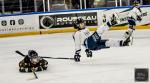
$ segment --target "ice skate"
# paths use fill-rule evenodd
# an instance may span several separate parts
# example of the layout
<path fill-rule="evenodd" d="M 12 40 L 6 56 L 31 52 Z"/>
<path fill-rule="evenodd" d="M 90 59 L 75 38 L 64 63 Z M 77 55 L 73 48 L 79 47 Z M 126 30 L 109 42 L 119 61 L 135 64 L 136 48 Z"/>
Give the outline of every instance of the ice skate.
<path fill-rule="evenodd" d="M 125 32 L 124 37 L 123 46 L 129 46 L 133 44 L 133 38 L 132 33 L 133 35 L 133 30 L 129 30 Z"/>

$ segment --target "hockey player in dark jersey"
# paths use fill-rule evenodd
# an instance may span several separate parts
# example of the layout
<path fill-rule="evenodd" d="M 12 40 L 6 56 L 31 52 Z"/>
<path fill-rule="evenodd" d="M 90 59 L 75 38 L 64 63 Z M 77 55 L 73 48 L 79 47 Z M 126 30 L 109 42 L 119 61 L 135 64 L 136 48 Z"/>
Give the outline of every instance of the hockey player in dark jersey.
<path fill-rule="evenodd" d="M 23 60 L 19 62 L 19 71 L 22 72 L 32 72 L 35 71 L 33 72 L 37 71 L 41 71 L 46 70 L 48 66 L 48 62 L 44 59 L 40 57 L 39 57 L 37 52 L 33 50 L 29 50 L 28 53 L 29 54 L 25 56 Z"/>
<path fill-rule="evenodd" d="M 130 42 L 130 35 L 126 34 L 126 38 L 125 36 L 124 38 L 119 40 L 113 41 L 109 39 L 102 39 L 101 36 L 103 33 L 103 32 L 107 30 L 112 26 L 116 24 L 117 24 L 117 22 L 115 16 L 116 15 L 112 15 L 110 20 L 106 21 L 104 17 L 103 21 L 105 22 L 93 33 L 91 33 L 86 26 L 84 20 L 82 18 L 78 18 L 74 24 L 74 28 L 78 30 L 73 34 L 73 38 L 75 43 L 75 51 L 74 60 L 77 62 L 81 61 L 80 60 L 81 54 L 80 56 L 81 48 L 82 44 L 86 49 L 85 51 L 87 55 L 87 57 L 92 57 L 92 51 L 95 50 L 99 50 L 101 49 L 119 46 L 128 46 Z M 105 15 L 103 16 L 105 17 Z"/>

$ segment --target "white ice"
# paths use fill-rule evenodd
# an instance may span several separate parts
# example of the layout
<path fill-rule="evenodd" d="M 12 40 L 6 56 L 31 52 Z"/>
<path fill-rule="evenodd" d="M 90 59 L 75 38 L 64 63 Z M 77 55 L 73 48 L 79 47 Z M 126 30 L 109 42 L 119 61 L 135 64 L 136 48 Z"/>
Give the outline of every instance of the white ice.
<path fill-rule="evenodd" d="M 98 51 L 94 51 L 93 53 L 93 57 L 91 58 L 87 58 L 83 49 L 81 55 L 82 55 L 81 62 L 75 62 L 71 60 L 63 60 L 45 59 L 49 62 L 48 69 L 49 70 L 38 72 L 35 73 L 38 75 L 39 79 L 31 79 L 35 76 L 31 73 L 20 73 L 18 70 L 18 64 L 23 58 L 23 57 L 15 53 L 15 50 L 18 50 L 27 55 L 27 51 L 31 49 L 36 50 L 40 56 L 61 57 L 73 57 L 74 55 L 74 42 L 72 38 L 72 33 L 65 33 L 49 34 L 45 35 L 27 36 L 20 37 L 2 38 L 0 40 L 0 83 L 13 83 L 11 82 L 18 83 L 135 83 L 134 78 L 134 72 L 135 68 L 150 68 L 150 30 L 136 30 L 134 34 L 134 42 L 132 46 L 126 47 L 115 47 L 107 49 L 103 49 Z M 110 31 L 105 33 L 104 36 L 106 38 L 116 39 L 120 39 L 125 31 Z"/>

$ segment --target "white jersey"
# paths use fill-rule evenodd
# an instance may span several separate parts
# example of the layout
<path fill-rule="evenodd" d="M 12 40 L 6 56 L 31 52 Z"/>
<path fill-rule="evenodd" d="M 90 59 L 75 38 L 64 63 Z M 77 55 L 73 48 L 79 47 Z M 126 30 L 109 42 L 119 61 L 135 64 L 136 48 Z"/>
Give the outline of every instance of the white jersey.
<path fill-rule="evenodd" d="M 137 16 L 141 16 L 142 14 L 140 10 L 136 7 L 135 7 L 129 12 L 128 17 L 131 17 L 135 19 L 136 20 L 137 20 Z"/>
<path fill-rule="evenodd" d="M 85 39 L 86 39 L 93 34 L 88 30 L 90 29 L 86 28 L 85 29 L 79 30 L 74 33 L 73 36 L 75 44 L 75 52 L 79 51 L 78 52 L 79 54 L 81 50 L 81 46 L 84 45 Z M 102 25 L 97 29 L 96 33 L 97 32 L 100 37 L 104 32 L 108 30 L 110 28 L 106 25 Z"/>
<path fill-rule="evenodd" d="M 91 33 L 90 32 L 88 28 L 84 28 L 84 29 L 76 31 L 73 35 L 74 40 L 75 44 L 75 52 L 80 54 L 82 44 L 83 46 L 85 41 L 85 40 L 93 34 Z M 111 25 L 111 23 L 109 22 L 110 21 L 105 19 L 105 21 L 102 25 L 98 27 L 96 31 L 100 37 L 105 31 L 108 31 L 110 27 L 107 25 L 107 23 L 108 21 Z M 111 46 L 110 45 L 108 42 L 109 45 L 107 46 Z"/>
<path fill-rule="evenodd" d="M 89 32 L 88 28 L 87 28 L 80 30 L 76 31 L 73 35 L 75 43 L 75 50 L 77 53 L 77 50 L 80 54 L 81 47 L 84 43 L 85 39 L 89 37 L 90 35 L 90 30 Z"/>
<path fill-rule="evenodd" d="M 85 29 L 79 30 L 73 34 L 73 36 L 75 44 L 75 53 L 81 54 L 80 53 L 82 44 L 83 46 L 85 41 L 90 35 L 91 37 L 92 33 L 90 33 L 90 32 L 86 27 Z M 120 40 L 115 41 L 117 40 L 108 40 L 108 42 L 107 40 L 105 44 L 107 48 L 108 47 L 116 47 L 120 46 Z M 103 32 L 109 29 L 107 28 L 105 27 L 107 26 L 102 26 L 106 28 L 106 29 L 101 28 L 103 29 L 99 29 L 95 32 L 97 32 L 99 36 L 102 35 Z"/>

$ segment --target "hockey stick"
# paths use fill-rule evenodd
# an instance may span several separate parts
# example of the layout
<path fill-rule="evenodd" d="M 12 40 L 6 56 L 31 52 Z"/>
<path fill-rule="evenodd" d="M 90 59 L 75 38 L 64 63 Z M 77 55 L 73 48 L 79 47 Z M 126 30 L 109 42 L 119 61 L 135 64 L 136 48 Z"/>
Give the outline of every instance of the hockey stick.
<path fill-rule="evenodd" d="M 70 58 L 60 57 L 50 57 L 38 56 L 42 58 L 43 58 L 56 59 L 63 59 L 70 60 L 74 60 L 74 58 Z M 18 50 L 14 52 L 16 52 L 16 53 L 24 57 L 27 55 L 25 55 L 19 51 Z"/>
<path fill-rule="evenodd" d="M 37 74 L 36 74 L 34 69 L 33 68 L 32 72 L 34 75 L 36 79 L 38 79 Z"/>
<path fill-rule="evenodd" d="M 25 55 L 19 51 L 17 49 L 15 52 L 20 55 L 24 57 L 27 56 Z"/>
<path fill-rule="evenodd" d="M 60 57 L 40 57 L 43 58 L 56 59 L 63 59 L 74 60 L 74 58 L 70 58 Z"/>
<path fill-rule="evenodd" d="M 38 77 L 35 71 L 32 70 L 32 75 L 33 73 L 34 77 L 27 79 L 30 80 L 38 79 Z"/>

